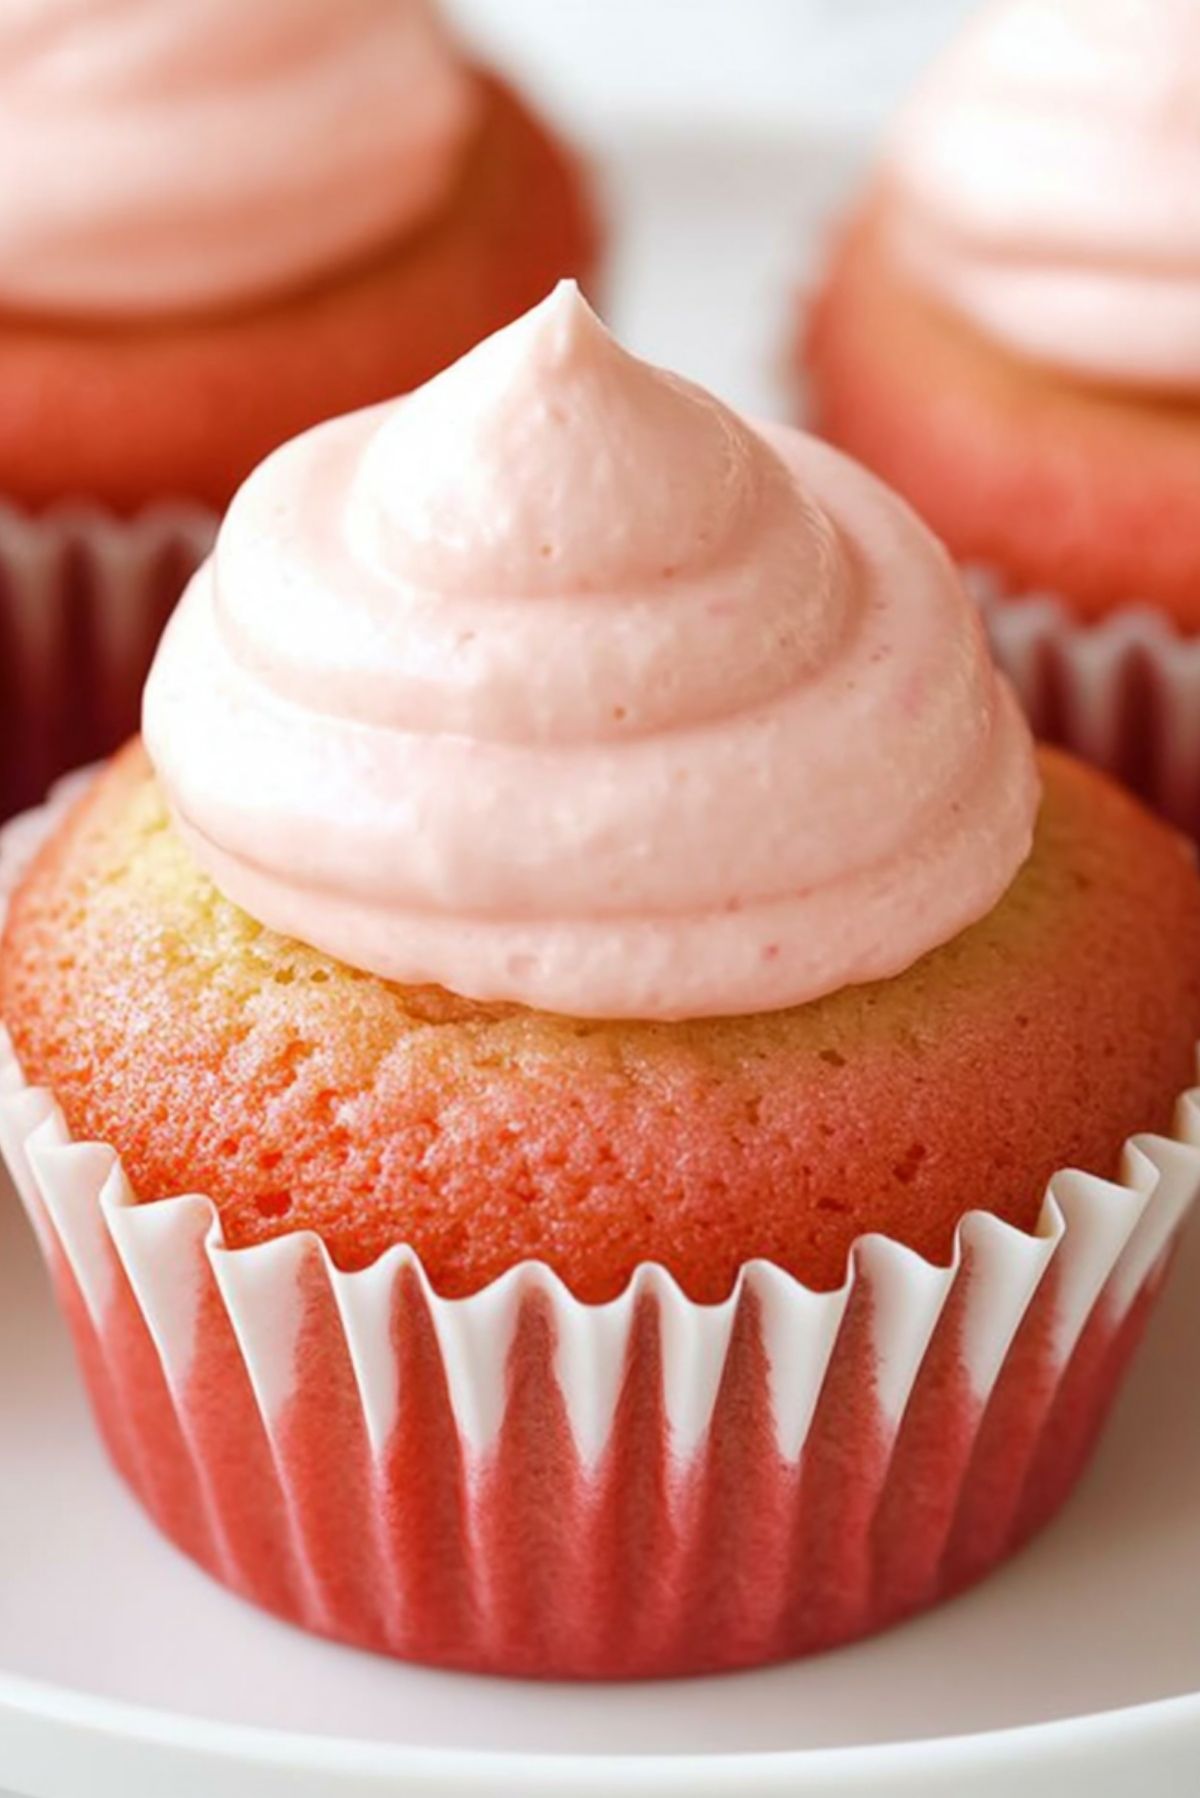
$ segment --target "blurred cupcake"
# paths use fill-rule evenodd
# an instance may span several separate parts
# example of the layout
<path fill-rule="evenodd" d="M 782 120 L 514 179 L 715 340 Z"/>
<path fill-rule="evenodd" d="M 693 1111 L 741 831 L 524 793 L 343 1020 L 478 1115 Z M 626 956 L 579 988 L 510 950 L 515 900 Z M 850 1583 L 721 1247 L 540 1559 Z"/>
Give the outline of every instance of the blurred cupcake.
<path fill-rule="evenodd" d="M 82 502 L 85 517 L 13 520 L 0 540 L 0 812 L 44 787 L 66 753 L 91 754 L 135 728 L 137 695 L 166 613 L 211 538 L 212 516 L 269 449 L 318 420 L 414 387 L 542 296 L 562 274 L 589 272 L 597 244 L 590 203 L 575 162 L 507 87 L 471 65 L 425 0 L 44 0 L 0 20 L 0 161 L 22 173 L 0 196 L 0 496 L 21 514 Z M 190 510 L 144 515 L 161 502 Z M 114 535 L 108 513 L 131 520 Z"/>
<path fill-rule="evenodd" d="M 915 504 L 960 560 L 989 571 L 983 588 L 999 648 L 1039 728 L 1124 774 L 1180 821 L 1200 832 L 1200 235 L 1200 13 L 1191 0 L 1002 0 L 986 8 L 934 68 L 901 117 L 874 183 L 838 245 L 805 331 L 804 370 L 811 422 L 884 476 Z M 1036 603 L 1000 604 L 1021 595 L 1045 595 Z"/>
<path fill-rule="evenodd" d="M 233 1589 L 315 1630 L 417 1660 L 527 1675 L 664 1675 L 740 1666 L 829 1646 L 924 1607 L 986 1571 L 1055 1511 L 1087 1456 L 1200 1180 L 1197 1149 L 1134 1129 L 1170 1130 L 1200 1030 L 1200 881 L 1179 840 L 1097 773 L 1033 745 L 949 561 L 908 509 L 836 451 L 783 427 L 752 427 L 696 387 L 627 356 L 568 287 L 409 398 L 323 425 L 273 454 L 243 487 L 167 632 L 145 695 L 146 748 L 129 746 L 68 810 L 58 801 L 8 834 L 2 883 L 43 843 L 15 893 L 0 953 L 0 1010 L 12 1038 L 0 1081 L 0 1138 L 46 1252 L 114 1460 L 164 1531 Z"/>

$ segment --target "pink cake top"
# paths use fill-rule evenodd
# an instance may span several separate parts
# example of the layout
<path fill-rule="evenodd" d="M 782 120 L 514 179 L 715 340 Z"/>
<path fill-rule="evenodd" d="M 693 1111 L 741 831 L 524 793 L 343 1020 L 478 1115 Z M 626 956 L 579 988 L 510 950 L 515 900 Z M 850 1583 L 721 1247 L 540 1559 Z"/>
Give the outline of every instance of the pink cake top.
<path fill-rule="evenodd" d="M 1021 353 L 1071 372 L 1118 382 L 1184 389 L 1200 388 L 1200 7 L 1195 0 L 995 0 L 935 65 L 902 115 L 890 149 L 887 173 L 902 203 L 893 211 L 898 243 L 919 277 L 985 332 Z"/>
<path fill-rule="evenodd" d="M 480 110 L 477 86 L 427 0 L 26 0 L 0 9 L 0 212 L 0 301 L 10 306 L 74 314 L 127 315 L 221 306 L 286 289 L 411 230 L 445 199 Z"/>
<path fill-rule="evenodd" d="M 322 425 L 274 453 L 245 484 L 166 634 L 145 695 L 146 740 L 183 834 L 220 889 L 265 924 L 384 977 L 575 1015 L 665 1019 L 777 1009 L 901 969 L 987 912 L 1028 854 L 1038 795 L 1031 740 L 947 556 L 899 500 L 834 450 L 787 428 L 750 425 L 706 392 L 623 351 L 569 284 L 410 397 Z"/>

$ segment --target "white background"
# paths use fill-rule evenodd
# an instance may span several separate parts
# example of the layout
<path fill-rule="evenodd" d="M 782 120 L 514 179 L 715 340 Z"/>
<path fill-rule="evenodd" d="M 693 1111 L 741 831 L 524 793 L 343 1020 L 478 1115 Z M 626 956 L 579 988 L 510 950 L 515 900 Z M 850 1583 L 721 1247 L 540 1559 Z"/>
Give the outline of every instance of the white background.
<path fill-rule="evenodd" d="M 595 296 L 602 312 L 628 347 L 705 384 L 742 409 L 758 416 L 788 416 L 797 402 L 782 377 L 799 294 L 811 272 L 823 218 L 841 210 L 848 185 L 848 157 L 861 164 L 887 117 L 920 69 L 971 9 L 974 0 L 447 0 L 465 38 L 531 96 L 589 153 L 610 229 L 605 281 Z"/>
<path fill-rule="evenodd" d="M 448 0 L 468 35 L 502 65 L 519 72 L 528 88 L 553 105 L 578 128 L 609 127 L 620 118 L 694 121 L 697 112 L 742 123 L 749 113 L 768 128 L 810 127 L 871 130 L 947 34 L 971 9 L 974 0 Z"/>

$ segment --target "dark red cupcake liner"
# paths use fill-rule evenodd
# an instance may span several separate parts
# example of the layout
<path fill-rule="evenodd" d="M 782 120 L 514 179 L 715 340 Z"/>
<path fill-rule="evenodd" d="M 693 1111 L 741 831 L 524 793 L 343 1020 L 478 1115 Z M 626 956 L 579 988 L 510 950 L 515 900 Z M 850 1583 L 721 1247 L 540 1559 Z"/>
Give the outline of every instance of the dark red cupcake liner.
<path fill-rule="evenodd" d="M 1059 744 L 1121 780 L 1157 811 L 1193 837 L 1200 839 L 1200 639 L 1183 637 L 1169 619 L 1149 606 L 1131 605 L 1094 624 L 1074 620 L 1063 602 L 1051 595 L 1011 596 L 991 576 L 974 570 L 967 576 L 983 611 L 996 659 L 1009 675 L 1038 738 Z"/>
<path fill-rule="evenodd" d="M 142 687 L 160 634 L 188 578 L 211 547 L 217 519 L 199 508 L 163 505 L 126 521 L 86 508 L 63 508 L 33 517 L 0 505 L 0 820 L 42 799 L 54 778 L 111 751 L 138 729 Z"/>

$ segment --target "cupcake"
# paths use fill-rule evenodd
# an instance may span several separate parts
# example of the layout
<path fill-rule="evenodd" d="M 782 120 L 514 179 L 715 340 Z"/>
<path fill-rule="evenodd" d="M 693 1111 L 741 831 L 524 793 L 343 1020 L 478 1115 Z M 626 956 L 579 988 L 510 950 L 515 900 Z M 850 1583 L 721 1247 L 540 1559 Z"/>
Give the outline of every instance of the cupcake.
<path fill-rule="evenodd" d="M 1200 690 L 1200 419 L 1200 140 L 1192 124 L 1200 91 L 1200 16 L 1191 0 L 1002 0 L 986 8 L 936 65 L 901 116 L 870 189 L 838 243 L 804 330 L 803 359 L 809 417 L 818 430 L 872 467 L 916 505 L 961 562 L 981 568 L 997 644 L 1039 728 L 1127 776 L 1181 823 L 1200 833 L 1200 737 L 1193 726 Z"/>
<path fill-rule="evenodd" d="M 1179 838 L 1099 773 L 1034 744 L 950 562 L 914 514 L 838 451 L 784 427 L 752 426 L 700 389 L 625 354 L 569 285 L 409 397 L 324 424 L 272 454 L 242 488 L 165 635 L 145 694 L 144 741 L 7 835 L 2 883 L 14 892 L 0 952 L 0 1139 L 49 1262 L 114 1462 L 164 1532 L 232 1589 L 313 1630 L 410 1659 L 510 1674 L 605 1677 L 699 1673 L 812 1651 L 881 1628 L 978 1578 L 1054 1513 L 1083 1464 L 1159 1286 L 1200 1173 L 1185 1105 L 1200 1025 L 1200 880 Z"/>
<path fill-rule="evenodd" d="M 0 538 L 0 812 L 43 790 L 57 766 L 115 745 L 135 727 L 137 699 L 164 618 L 210 541 L 217 510 L 268 450 L 317 421 L 415 386 L 545 294 L 559 276 L 590 271 L 597 242 L 590 203 L 574 160 L 506 85 L 471 65 L 424 0 L 127 0 L 15 8 L 0 26 L 0 161 L 23 172 L 0 196 L 0 498 L 17 510 Z M 89 508 L 84 518 L 29 518 L 65 502 Z"/>

